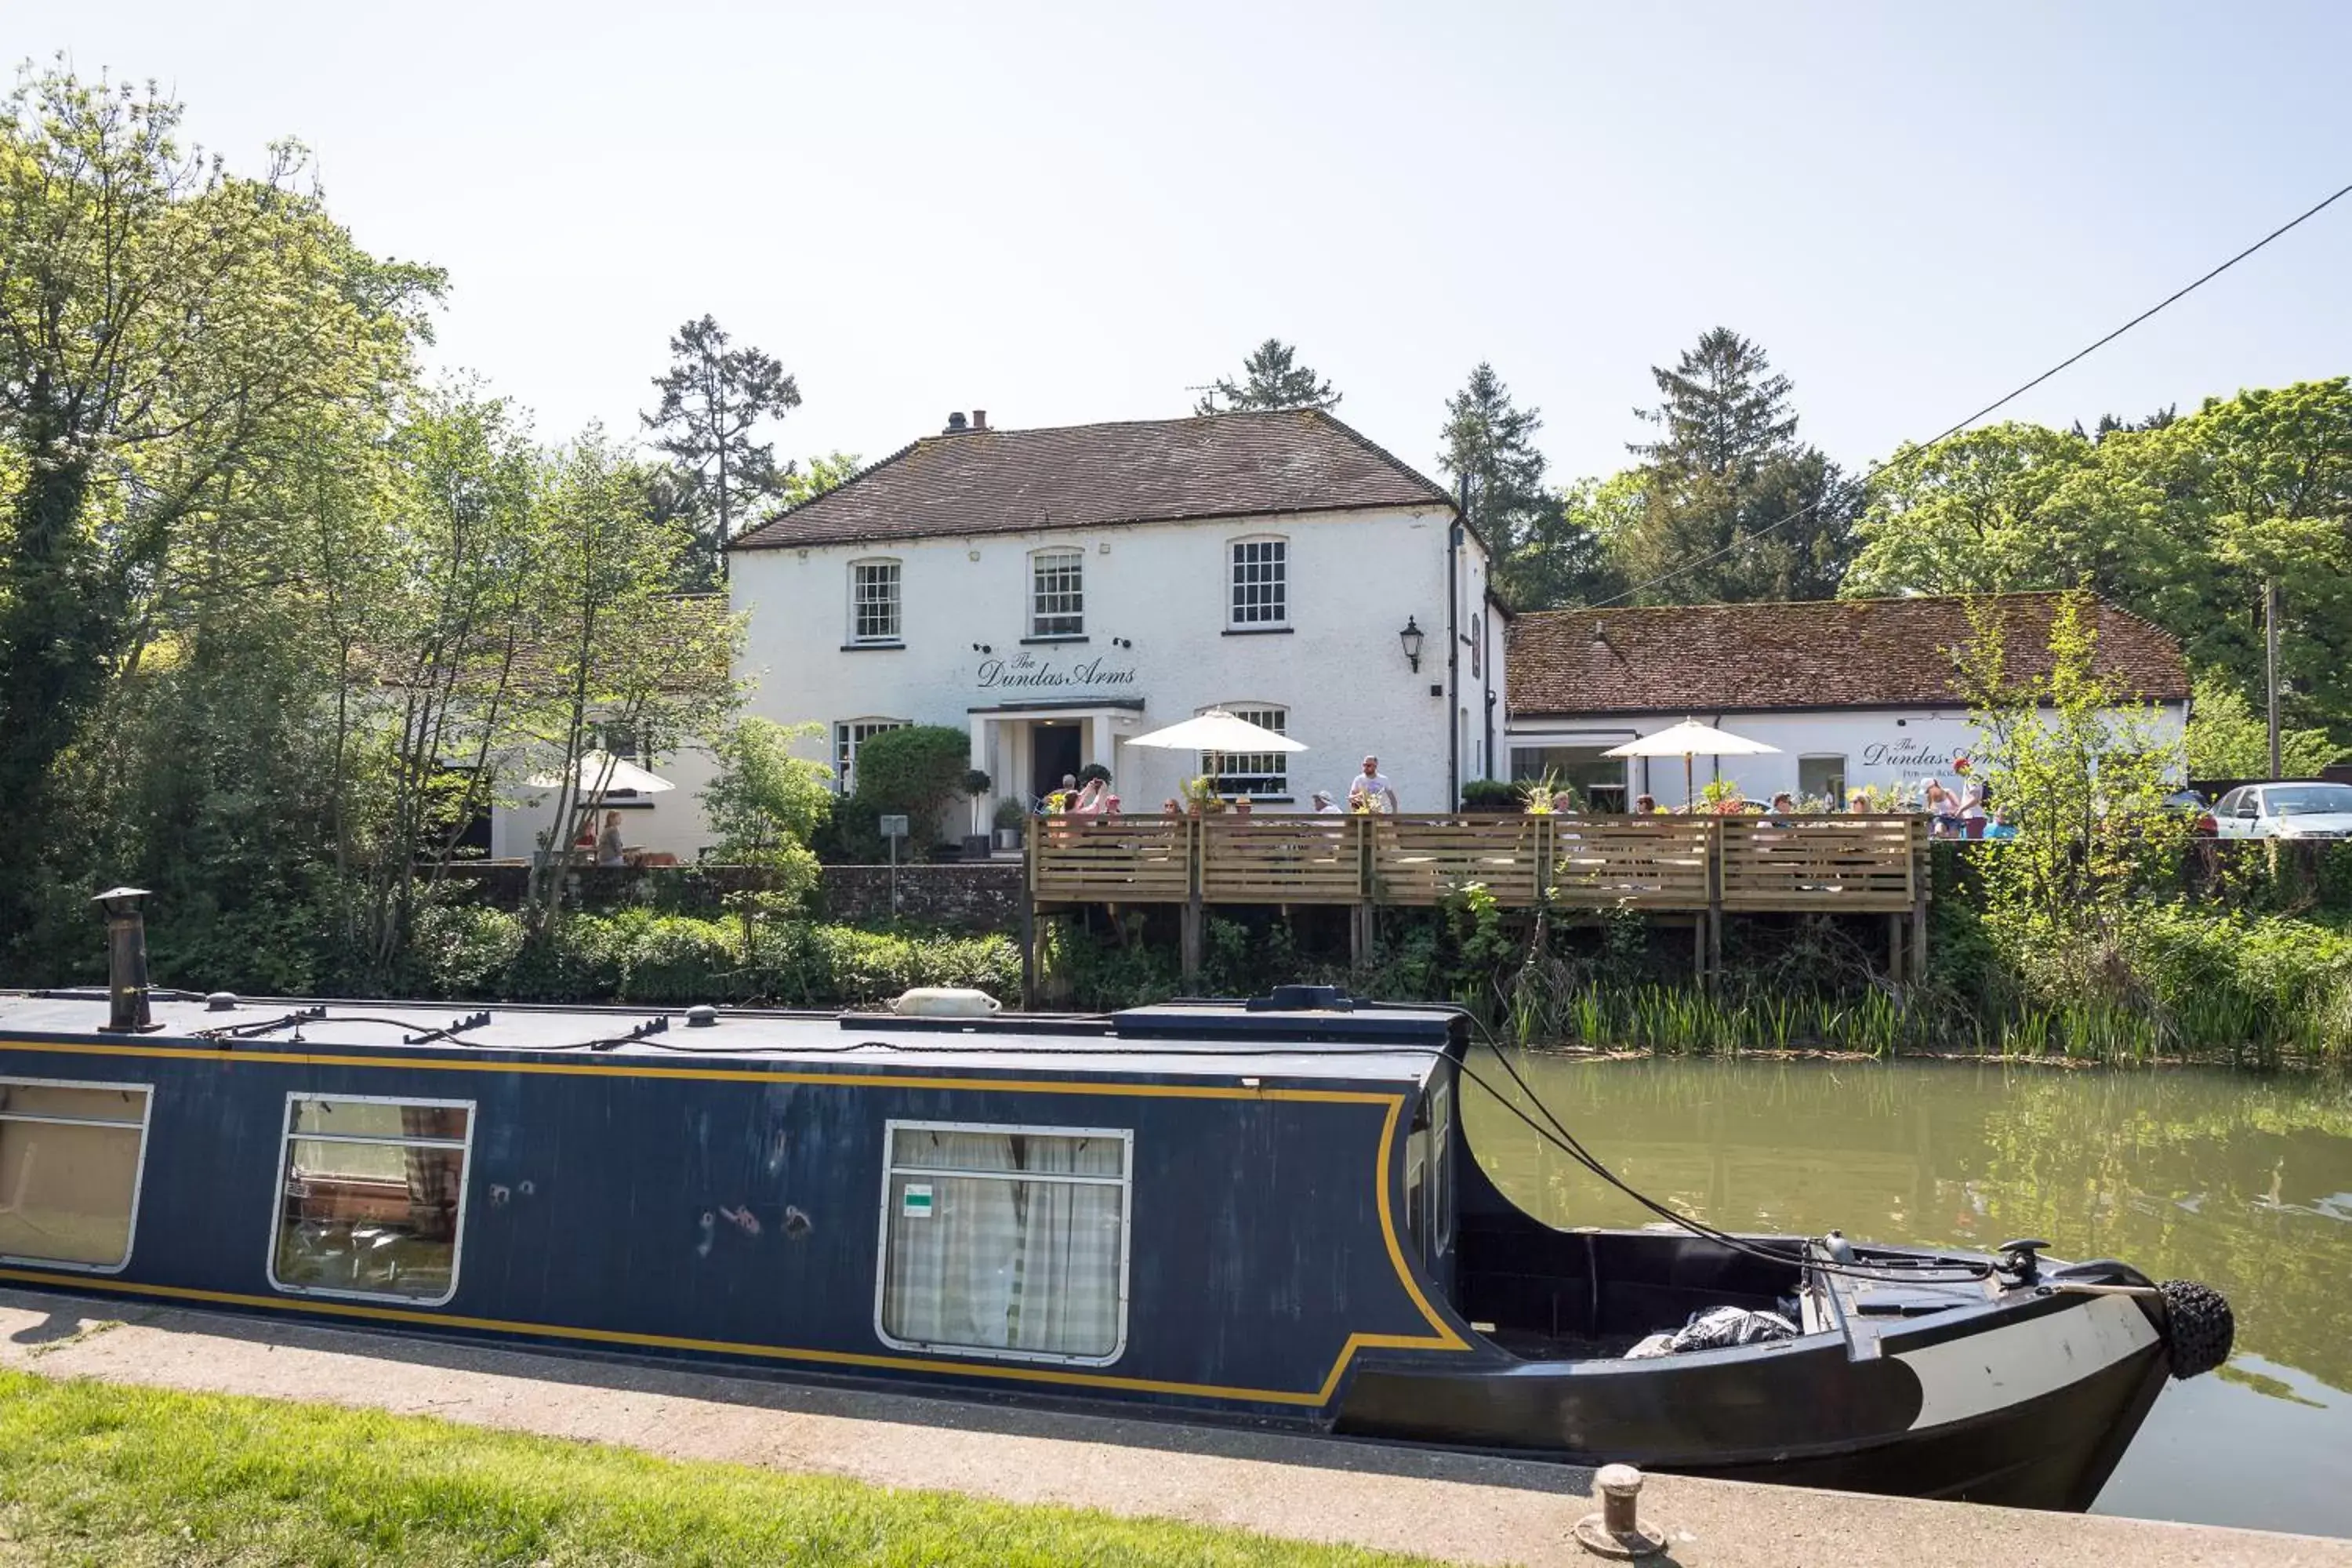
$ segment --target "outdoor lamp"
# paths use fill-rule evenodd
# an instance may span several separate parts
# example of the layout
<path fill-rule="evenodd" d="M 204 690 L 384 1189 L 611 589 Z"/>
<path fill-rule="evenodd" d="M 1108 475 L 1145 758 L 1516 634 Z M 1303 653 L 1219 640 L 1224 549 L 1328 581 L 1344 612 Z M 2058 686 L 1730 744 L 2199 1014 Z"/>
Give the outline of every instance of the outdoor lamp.
<path fill-rule="evenodd" d="M 1399 634 L 1402 647 L 1413 672 L 1418 673 L 1424 635 L 1418 626 L 1416 618 L 1409 615 L 1407 625 Z"/>

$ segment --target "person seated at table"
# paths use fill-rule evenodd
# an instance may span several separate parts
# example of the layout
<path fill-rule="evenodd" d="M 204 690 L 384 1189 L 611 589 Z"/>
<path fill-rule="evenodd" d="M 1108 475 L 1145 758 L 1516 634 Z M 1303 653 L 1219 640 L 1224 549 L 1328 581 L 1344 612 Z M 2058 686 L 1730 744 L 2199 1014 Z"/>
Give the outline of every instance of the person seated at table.
<path fill-rule="evenodd" d="M 1656 814 L 1658 809 L 1656 801 L 1653 795 L 1648 794 L 1641 794 L 1636 796 L 1633 806 L 1633 814 L 1645 816 Z"/>
<path fill-rule="evenodd" d="M 1186 809 L 1182 802 L 1175 797 L 1169 797 L 1163 801 L 1162 815 L 1171 817 L 1181 817 L 1187 815 Z"/>
<path fill-rule="evenodd" d="M 1311 806 L 1313 814 L 1343 814 L 1342 809 L 1335 801 L 1331 792 L 1318 789 L 1311 793 Z"/>
<path fill-rule="evenodd" d="M 1996 807 L 1990 813 L 1982 834 L 1983 838 L 1989 840 L 2003 840 L 2013 839 L 2017 835 L 2017 827 L 2004 820 L 2004 812 Z"/>
<path fill-rule="evenodd" d="M 1780 791 L 1772 795 L 1769 810 L 1773 814 L 1793 814 L 1797 809 L 1795 800 L 1790 792 Z"/>
<path fill-rule="evenodd" d="M 1574 815 L 1576 811 L 1576 800 L 1572 791 L 1562 789 L 1553 794 L 1550 800 L 1551 812 L 1555 815 Z"/>
<path fill-rule="evenodd" d="M 626 858 L 621 833 L 621 816 L 618 811 L 606 811 L 603 830 L 596 842 L 597 864 L 601 867 L 620 867 L 625 865 Z"/>

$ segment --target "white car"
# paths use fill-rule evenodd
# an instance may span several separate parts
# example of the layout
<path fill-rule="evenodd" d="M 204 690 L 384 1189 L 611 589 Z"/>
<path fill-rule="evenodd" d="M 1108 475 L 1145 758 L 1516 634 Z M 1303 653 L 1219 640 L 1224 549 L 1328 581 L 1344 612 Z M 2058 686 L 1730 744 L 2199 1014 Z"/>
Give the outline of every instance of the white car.
<path fill-rule="evenodd" d="M 2224 838 L 2352 838 L 2352 784 L 2323 782 L 2288 782 L 2245 785 L 2228 792 L 2213 808 L 2217 835 Z"/>

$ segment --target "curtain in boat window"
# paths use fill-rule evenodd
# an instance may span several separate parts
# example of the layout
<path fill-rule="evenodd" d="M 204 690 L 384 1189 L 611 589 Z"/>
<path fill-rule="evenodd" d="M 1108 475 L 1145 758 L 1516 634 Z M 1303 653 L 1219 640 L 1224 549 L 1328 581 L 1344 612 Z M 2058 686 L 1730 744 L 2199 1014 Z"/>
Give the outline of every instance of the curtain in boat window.
<path fill-rule="evenodd" d="M 1126 1141 L 1120 1136 L 900 1128 L 893 1138 L 881 1318 L 886 1335 L 919 1345 L 1092 1359 L 1110 1358 L 1118 1350 L 1126 1197 Z"/>
<path fill-rule="evenodd" d="M 119 1268 L 129 1259 L 148 1093 L 144 1088 L 0 1080 L 0 1256 L 104 1270 Z"/>

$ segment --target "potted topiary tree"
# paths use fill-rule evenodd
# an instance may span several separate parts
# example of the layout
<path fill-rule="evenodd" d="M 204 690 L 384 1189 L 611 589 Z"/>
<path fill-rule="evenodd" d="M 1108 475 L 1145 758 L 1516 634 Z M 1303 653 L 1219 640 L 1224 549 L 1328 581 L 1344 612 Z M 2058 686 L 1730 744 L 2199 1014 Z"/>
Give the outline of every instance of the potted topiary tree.
<path fill-rule="evenodd" d="M 981 860 L 988 858 L 992 846 L 990 835 L 979 823 L 980 804 L 992 786 L 992 779 L 984 770 L 974 768 L 966 771 L 961 780 L 963 792 L 971 803 L 973 826 L 962 843 L 963 859 Z"/>
<path fill-rule="evenodd" d="M 995 809 L 992 819 L 996 831 L 997 847 L 1003 849 L 1017 849 L 1022 847 L 1023 831 L 1027 819 L 1027 813 L 1022 803 L 1016 799 L 1007 798 L 1000 803 Z"/>

